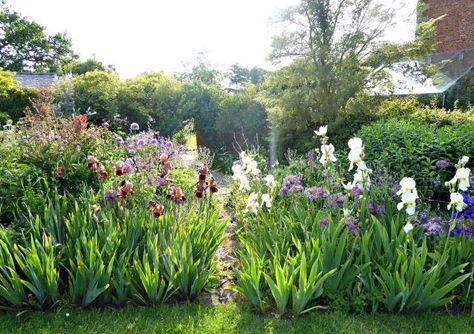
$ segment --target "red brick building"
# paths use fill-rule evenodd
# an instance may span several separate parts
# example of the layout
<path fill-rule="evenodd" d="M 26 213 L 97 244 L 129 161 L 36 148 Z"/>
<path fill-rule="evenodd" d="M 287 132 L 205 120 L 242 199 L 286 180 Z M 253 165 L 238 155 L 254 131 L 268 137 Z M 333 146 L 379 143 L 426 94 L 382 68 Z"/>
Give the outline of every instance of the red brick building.
<path fill-rule="evenodd" d="M 435 18 L 446 15 L 444 19 L 439 22 L 436 38 L 438 43 L 437 52 L 450 52 L 469 49 L 474 49 L 474 0 L 423 0 L 426 6 L 424 14 L 426 18 Z"/>

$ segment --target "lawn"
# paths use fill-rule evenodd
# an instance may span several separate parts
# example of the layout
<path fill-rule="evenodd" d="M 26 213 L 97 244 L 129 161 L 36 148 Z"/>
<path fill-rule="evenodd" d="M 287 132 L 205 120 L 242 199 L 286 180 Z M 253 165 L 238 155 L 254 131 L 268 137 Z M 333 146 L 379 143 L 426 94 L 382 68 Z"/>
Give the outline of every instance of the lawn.
<path fill-rule="evenodd" d="M 237 304 L 220 305 L 214 306 L 190 303 L 178 305 L 164 305 L 152 308 L 129 307 L 122 309 L 89 309 L 85 310 L 73 309 L 60 309 L 49 313 L 39 312 L 28 312 L 18 315 L 7 313 L 0 315 L 0 333 L 103 333 L 228 333 L 390 333 L 471 333 L 474 326 L 474 318 L 464 315 L 439 314 L 435 313 L 396 315 L 381 314 L 373 315 L 354 315 L 332 312 L 323 313 L 313 312 L 297 319 L 281 320 L 271 317 L 258 316 L 247 307 Z"/>

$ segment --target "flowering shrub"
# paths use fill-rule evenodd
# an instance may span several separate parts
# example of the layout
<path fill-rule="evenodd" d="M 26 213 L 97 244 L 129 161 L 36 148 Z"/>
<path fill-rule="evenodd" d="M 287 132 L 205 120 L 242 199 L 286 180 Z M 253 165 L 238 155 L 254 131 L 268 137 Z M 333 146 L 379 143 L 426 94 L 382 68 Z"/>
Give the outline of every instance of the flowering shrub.
<path fill-rule="evenodd" d="M 5 159 L 0 168 L 0 290 L 0 307 L 20 309 L 29 307 L 47 309 L 64 300 L 80 306 L 113 304 L 121 307 L 129 302 L 144 304 L 162 303 L 170 299 L 193 299 L 215 282 L 216 264 L 215 252 L 223 241 L 226 220 L 221 218 L 217 201 L 211 194 L 218 192 L 218 185 L 204 165 L 196 171 L 185 165 L 181 158 L 184 148 L 150 131 L 141 131 L 137 125 L 130 124 L 131 132 L 128 138 L 111 132 L 105 127 L 97 127 L 90 124 L 87 115 L 74 115 L 66 119 L 56 117 L 51 109 L 50 100 L 44 99 L 33 102 L 34 111 L 27 111 L 23 123 L 0 132 L 0 151 Z M 193 197 L 196 177 L 205 184 L 206 195 L 197 200 Z"/>
<path fill-rule="evenodd" d="M 473 198 L 470 194 L 470 174 L 467 157 L 461 159 L 456 166 L 455 177 L 446 184 L 451 192 L 451 202 L 445 202 L 438 212 L 431 212 L 429 203 L 418 192 L 418 181 L 410 176 L 401 177 L 398 184 L 379 170 L 372 171 L 366 165 L 376 165 L 365 153 L 369 149 L 359 137 L 349 139 L 347 159 L 338 158 L 330 145 L 324 126 L 316 131 L 321 140 L 321 148 L 310 155 L 307 165 L 296 174 L 288 174 L 280 178 L 282 185 L 278 194 L 274 193 L 270 210 L 262 210 L 258 195 L 266 190 L 260 177 L 244 173 L 241 162 L 234 168 L 235 194 L 246 198 L 245 202 L 233 201 L 242 227 L 239 231 L 239 239 L 242 244 L 240 252 L 240 266 L 236 273 L 238 281 L 235 289 L 257 308 L 263 311 L 276 308 L 281 316 L 289 312 L 297 315 L 325 302 L 332 307 L 358 311 L 383 309 L 390 312 L 425 310 L 438 307 L 455 301 L 467 307 L 474 299 L 472 290 L 474 245 Z M 335 163 L 348 163 L 350 171 L 356 169 L 351 182 L 344 181 L 349 175 Z M 442 169 L 451 166 L 452 159 L 438 163 Z M 279 170 L 271 170 L 276 175 L 282 175 Z"/>

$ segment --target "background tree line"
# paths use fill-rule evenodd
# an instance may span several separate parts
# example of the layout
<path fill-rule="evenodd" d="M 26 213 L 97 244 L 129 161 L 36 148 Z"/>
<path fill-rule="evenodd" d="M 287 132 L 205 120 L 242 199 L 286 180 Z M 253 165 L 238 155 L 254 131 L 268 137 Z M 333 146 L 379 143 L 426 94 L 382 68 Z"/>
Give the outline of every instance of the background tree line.
<path fill-rule="evenodd" d="M 388 85 L 387 70 L 397 61 L 415 59 L 434 53 L 435 44 L 432 39 L 438 19 L 420 22 L 417 28 L 415 40 L 404 43 L 388 43 L 384 36 L 394 19 L 395 9 L 383 6 L 372 0 L 301 0 L 298 4 L 282 12 L 279 22 L 282 26 L 281 33 L 274 37 L 269 57 L 278 70 L 268 72 L 258 67 L 246 68 L 235 64 L 225 73 L 221 73 L 200 57 L 191 69 L 171 77 L 162 72 L 145 73 L 129 80 L 120 80 L 113 67 L 94 58 L 80 62 L 72 49 L 72 41 L 62 34 L 48 35 L 41 26 L 28 20 L 6 6 L 4 1 L 0 2 L 1 13 L 0 18 L 0 52 L 0 66 L 7 70 L 45 72 L 70 73 L 53 87 L 56 112 L 68 115 L 75 113 L 88 113 L 91 121 L 100 124 L 107 122 L 113 129 L 127 131 L 126 123 L 137 122 L 143 128 L 148 127 L 166 136 L 176 135 L 192 120 L 199 143 L 219 152 L 234 152 L 236 146 L 250 146 L 259 144 L 266 149 L 270 141 L 280 160 L 289 147 L 303 153 L 313 148 L 316 141 L 312 130 L 323 124 L 329 124 L 329 134 L 336 145 L 345 145 L 345 140 L 363 125 L 383 117 L 385 97 L 373 95 L 373 88 Z M 12 72 L 0 71 L 0 122 L 21 117 L 23 109 L 37 92 L 31 89 L 21 89 L 11 80 Z M 450 106 L 469 106 L 473 100 L 471 79 L 465 79 L 466 85 L 459 93 L 450 93 L 451 100 Z M 462 103 L 454 103 L 455 99 L 463 99 Z"/>

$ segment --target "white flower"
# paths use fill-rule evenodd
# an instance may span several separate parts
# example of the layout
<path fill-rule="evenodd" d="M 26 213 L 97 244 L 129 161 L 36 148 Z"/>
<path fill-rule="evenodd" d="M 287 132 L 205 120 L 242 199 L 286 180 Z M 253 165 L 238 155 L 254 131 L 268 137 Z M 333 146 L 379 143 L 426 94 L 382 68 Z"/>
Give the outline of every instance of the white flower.
<path fill-rule="evenodd" d="M 348 145 L 350 149 L 354 151 L 358 151 L 362 152 L 363 148 L 363 146 L 361 138 L 355 137 L 348 141 Z"/>
<path fill-rule="evenodd" d="M 276 184 L 275 179 L 273 175 L 267 175 L 264 179 L 265 182 L 267 187 L 272 188 L 276 187 Z"/>
<path fill-rule="evenodd" d="M 257 213 L 258 209 L 260 206 L 260 205 L 257 200 L 258 198 L 258 194 L 253 192 L 252 192 L 249 196 L 246 201 L 246 207 L 244 212 L 246 213 L 250 212 L 255 213 Z"/>
<path fill-rule="evenodd" d="M 235 164 L 232 167 L 233 174 L 232 178 L 235 180 L 239 180 L 243 174 L 243 169 L 241 165 Z"/>
<path fill-rule="evenodd" d="M 353 188 L 354 187 L 352 183 L 350 183 L 344 184 L 343 182 L 343 188 L 348 191 L 351 191 Z"/>
<path fill-rule="evenodd" d="M 321 137 L 326 135 L 327 133 L 327 125 L 325 126 L 321 126 L 318 130 L 314 131 L 316 135 L 321 136 Z"/>
<path fill-rule="evenodd" d="M 331 144 L 327 145 L 322 145 L 321 148 L 321 155 L 320 160 L 319 160 L 322 165 L 325 165 L 330 161 L 334 162 L 338 160 L 336 158 L 334 155 L 335 149 L 333 145 Z"/>
<path fill-rule="evenodd" d="M 353 187 L 357 186 L 360 189 L 368 189 L 370 186 L 371 181 L 370 178 L 369 174 L 371 171 L 370 169 L 360 170 L 362 169 L 357 169 L 357 171 L 354 175 L 352 186 Z"/>
<path fill-rule="evenodd" d="M 468 163 L 469 159 L 469 157 L 468 156 L 464 156 L 459 160 L 458 164 L 462 166 L 463 166 Z"/>
<path fill-rule="evenodd" d="M 241 152 L 240 155 L 240 159 L 242 162 L 244 169 L 252 160 L 253 162 L 253 158 L 245 153 L 246 152 Z"/>
<path fill-rule="evenodd" d="M 366 164 L 362 165 L 363 159 L 362 160 L 363 154 L 363 148 L 362 141 L 360 138 L 356 137 L 354 138 L 353 138 L 348 141 L 348 145 L 350 149 L 348 156 L 349 162 L 350 160 L 350 165 L 349 170 L 352 170 L 354 164 L 361 165 L 363 168 Z"/>
<path fill-rule="evenodd" d="M 451 201 L 450 202 L 447 207 L 449 211 L 453 205 L 456 209 L 459 212 L 463 211 L 466 205 L 464 202 L 464 200 L 463 196 L 459 193 L 451 193 L 450 198 Z"/>
<path fill-rule="evenodd" d="M 411 223 L 407 223 L 403 228 L 403 229 L 407 234 L 411 231 L 412 231 L 414 227 Z"/>
<path fill-rule="evenodd" d="M 239 179 L 239 191 L 249 191 L 251 190 L 249 180 L 246 175 L 241 175 L 241 177 Z"/>
<path fill-rule="evenodd" d="M 344 217 L 349 216 L 351 214 L 351 210 L 346 208 L 343 208 L 343 213 Z"/>
<path fill-rule="evenodd" d="M 465 191 L 467 191 L 470 185 L 469 182 L 470 169 L 468 168 L 459 168 L 457 170 L 454 178 L 458 180 L 459 182 L 459 189 Z"/>
<path fill-rule="evenodd" d="M 405 207 L 408 215 L 414 215 L 416 207 L 416 199 L 420 198 L 419 197 L 416 191 L 412 193 L 408 192 L 403 193 L 401 197 L 401 202 L 397 204 L 397 208 L 399 211 L 401 210 Z"/>
<path fill-rule="evenodd" d="M 404 177 L 400 182 L 401 189 L 397 192 L 397 195 L 399 195 L 406 192 L 412 192 L 415 190 L 416 186 L 416 182 L 413 178 L 409 177 Z"/>
<path fill-rule="evenodd" d="M 261 196 L 262 202 L 262 206 L 264 205 L 268 208 L 270 208 L 272 205 L 271 200 L 269 194 L 264 194 Z"/>

